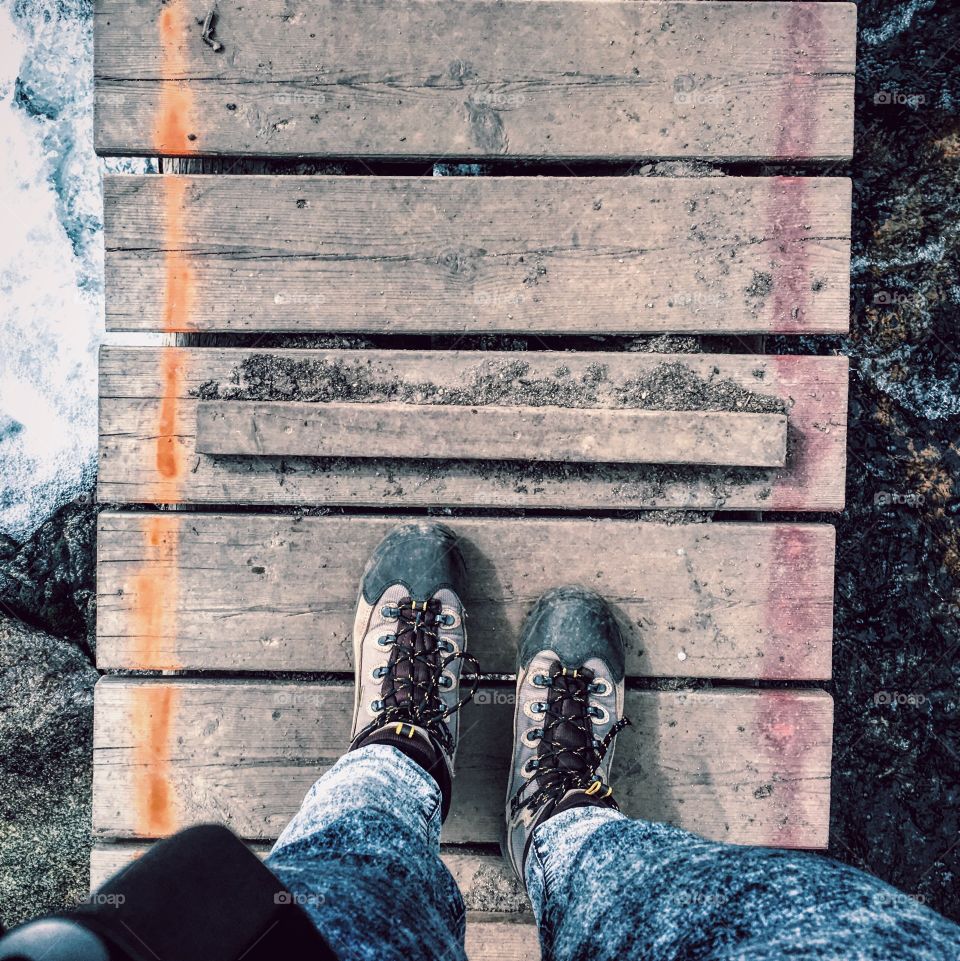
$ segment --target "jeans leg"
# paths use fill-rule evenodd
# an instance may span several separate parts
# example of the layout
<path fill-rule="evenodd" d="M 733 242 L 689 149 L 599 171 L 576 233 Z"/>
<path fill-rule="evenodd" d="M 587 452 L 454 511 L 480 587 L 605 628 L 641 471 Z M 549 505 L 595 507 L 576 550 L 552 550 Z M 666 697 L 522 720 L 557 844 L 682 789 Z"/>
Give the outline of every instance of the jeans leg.
<path fill-rule="evenodd" d="M 392 746 L 371 745 L 345 755 L 312 786 L 300 809 L 276 843 L 266 863 L 308 913 L 341 961 L 464 961 L 465 906 L 455 882 L 439 856 L 441 797 L 437 783 L 418 765 Z"/>
<path fill-rule="evenodd" d="M 735 961 L 956 961 L 960 956 L 960 928 L 887 884 L 855 869 L 818 855 L 711 842 L 670 826 L 629 819 L 611 810 L 585 808 L 568 810 L 545 822 L 534 832 L 525 865 L 526 880 L 540 928 L 544 961 Z"/>

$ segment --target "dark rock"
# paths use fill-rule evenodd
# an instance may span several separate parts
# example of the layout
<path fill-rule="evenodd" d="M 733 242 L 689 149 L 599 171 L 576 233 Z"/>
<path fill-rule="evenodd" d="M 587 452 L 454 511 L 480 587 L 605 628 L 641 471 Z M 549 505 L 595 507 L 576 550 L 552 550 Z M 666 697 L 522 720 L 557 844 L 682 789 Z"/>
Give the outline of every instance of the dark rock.
<path fill-rule="evenodd" d="M 74 645 L 8 619 L 0 619 L 0 922 L 8 926 L 81 900 L 87 893 L 89 866 L 93 690 L 98 674 L 81 651 Z"/>
<path fill-rule="evenodd" d="M 0 606 L 6 613 L 58 637 L 71 639 L 89 653 L 95 649 L 95 579 L 96 507 L 91 498 L 74 500 L 58 510 L 40 526 L 28 540 L 19 545 L 9 541 L 0 544 Z"/>
<path fill-rule="evenodd" d="M 858 4 L 859 29 L 854 194 L 851 337 L 839 345 L 852 361 L 847 508 L 839 522 L 834 662 L 835 727 L 831 854 L 876 874 L 936 910 L 960 920 L 960 696 L 960 530 L 958 526 L 960 461 L 960 340 L 957 323 L 960 258 L 960 130 L 956 106 L 960 101 L 960 5 L 943 0 L 922 3 L 869 0 Z"/>

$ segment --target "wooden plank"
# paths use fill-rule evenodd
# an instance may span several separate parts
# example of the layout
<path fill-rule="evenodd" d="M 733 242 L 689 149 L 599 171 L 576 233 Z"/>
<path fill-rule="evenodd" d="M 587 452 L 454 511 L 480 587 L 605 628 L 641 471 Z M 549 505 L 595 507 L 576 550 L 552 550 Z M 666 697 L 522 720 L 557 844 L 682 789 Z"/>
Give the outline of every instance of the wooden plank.
<path fill-rule="evenodd" d="M 441 852 L 441 857 L 454 877 L 467 905 L 466 953 L 471 961 L 540 961 L 539 937 L 526 895 L 512 871 L 499 856 L 457 853 L 448 849 Z M 95 844 L 91 851 L 91 892 L 113 874 L 146 852 L 150 845 L 129 843 L 100 843 Z M 478 899 L 491 900 L 490 884 L 515 892 L 513 899 L 524 908 L 513 912 L 478 910 L 473 906 Z M 259 857 L 266 858 L 270 846 L 255 843 L 250 846 Z"/>
<path fill-rule="evenodd" d="M 628 508 L 753 509 L 793 511 L 840 510 L 844 500 L 848 359 L 841 357 L 652 354 L 615 352 L 554 352 L 327 350 L 262 352 L 234 349 L 105 348 L 101 351 L 99 497 L 107 503 L 288 504 L 295 505 L 524 507 L 569 509 Z M 496 401 L 504 389 L 525 398 L 558 391 L 569 406 L 616 407 L 623 390 L 636 398 L 639 386 L 651 379 L 657 392 L 661 372 L 682 372 L 698 383 L 733 387 L 780 401 L 788 408 L 789 428 L 787 465 L 781 469 L 737 470 L 604 465 L 479 464 L 465 461 L 433 462 L 341 460 L 212 458 L 196 452 L 195 441 L 198 396 L 217 384 L 220 395 L 229 399 L 234 389 L 272 383 L 279 399 L 295 399 L 300 378 L 309 379 L 319 369 L 337 399 L 366 398 L 382 388 L 390 399 L 434 400 L 463 393 Z"/>
<path fill-rule="evenodd" d="M 97 685 L 95 706 L 93 825 L 94 834 L 122 838 L 161 836 L 194 822 L 220 821 L 248 840 L 275 838 L 297 809 L 314 779 L 340 756 L 348 740 L 353 698 L 353 685 L 273 681 L 208 681 L 105 677 Z M 829 807 L 832 699 L 823 691 L 628 691 L 625 710 L 634 723 L 619 736 L 611 779 L 624 810 L 630 816 L 673 823 L 710 838 L 738 843 L 807 848 L 826 846 Z M 487 843 L 498 840 L 511 745 L 512 690 L 491 690 L 464 710 L 453 805 L 442 834 L 447 842 Z"/>
<path fill-rule="evenodd" d="M 581 583 L 602 592 L 614 606 L 625 635 L 629 675 L 777 679 L 827 679 L 831 672 L 834 530 L 830 525 L 764 523 L 660 524 L 624 519 L 451 518 L 469 573 L 464 601 L 470 616 L 470 648 L 488 673 L 515 671 L 515 646 L 525 617 L 541 593 L 560 584 Z M 352 626 L 359 580 L 368 557 L 387 531 L 408 518 L 360 516 L 293 517 L 286 515 L 104 512 L 100 515 L 98 543 L 98 666 L 102 669 L 183 669 L 245 671 L 352 671 Z"/>
<path fill-rule="evenodd" d="M 206 0 L 96 0 L 96 147 L 101 153 L 187 155 L 527 158 L 705 157 L 719 159 L 847 159 L 852 152 L 856 11 L 850 3 L 628 2 L 585 0 L 474 0 L 468 4 L 427 0 L 351 0 L 260 0 L 254 7 L 239 0 L 220 0 L 215 14 L 220 52 L 201 42 L 201 25 L 210 8 Z"/>
<path fill-rule="evenodd" d="M 525 917 L 485 920 L 482 914 L 468 912 L 465 942 L 465 949 L 469 961 L 541 961 L 539 934 L 536 926 Z"/>
<path fill-rule="evenodd" d="M 343 331 L 410 333 L 477 333 L 488 331 L 534 334 L 679 332 L 734 333 L 843 333 L 848 329 L 851 187 L 849 179 L 805 177 L 577 177 L 440 178 L 325 176 L 109 176 L 105 177 L 106 321 L 109 329 L 204 331 Z"/>
<path fill-rule="evenodd" d="M 631 409 L 616 410 L 506 406 L 442 406 L 389 403 L 206 401 L 198 404 L 196 450 L 209 455 L 344 457 L 388 457 L 399 452 L 407 459 L 528 460 L 534 451 L 538 460 L 550 462 L 684 464 L 715 466 L 784 466 L 786 455 L 787 418 L 784 414 L 712 411 L 658 411 Z"/>

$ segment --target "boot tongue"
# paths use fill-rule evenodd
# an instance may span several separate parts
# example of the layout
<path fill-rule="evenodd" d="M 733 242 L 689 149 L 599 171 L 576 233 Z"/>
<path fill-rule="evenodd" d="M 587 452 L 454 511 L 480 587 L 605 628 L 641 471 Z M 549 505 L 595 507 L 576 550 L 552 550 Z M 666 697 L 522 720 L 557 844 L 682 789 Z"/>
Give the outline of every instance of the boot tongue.
<path fill-rule="evenodd" d="M 587 711 L 589 705 L 587 688 L 595 676 L 591 670 L 582 668 L 576 670 L 564 669 L 558 661 L 551 670 L 552 684 L 547 690 L 548 715 L 545 722 L 545 736 L 541 739 L 538 754 L 542 757 L 563 749 L 559 756 L 548 760 L 540 770 L 539 779 L 542 787 L 562 778 L 565 772 L 575 772 L 587 775 L 589 761 L 593 756 L 593 741 L 592 728 Z"/>
<path fill-rule="evenodd" d="M 397 639 L 389 659 L 390 671 L 385 677 L 380 691 L 385 707 L 412 709 L 417 701 L 424 702 L 430 694 L 436 694 L 435 690 L 439 655 L 437 631 L 437 620 L 442 608 L 438 600 L 422 602 L 404 598 L 397 605 L 400 612 L 397 628 Z"/>

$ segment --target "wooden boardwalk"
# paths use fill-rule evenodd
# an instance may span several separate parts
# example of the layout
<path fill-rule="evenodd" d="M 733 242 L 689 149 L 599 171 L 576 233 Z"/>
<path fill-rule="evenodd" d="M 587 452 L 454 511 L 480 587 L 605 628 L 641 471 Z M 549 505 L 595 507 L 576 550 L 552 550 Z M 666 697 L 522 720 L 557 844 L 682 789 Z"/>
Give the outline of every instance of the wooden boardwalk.
<path fill-rule="evenodd" d="M 105 177 L 107 329 L 167 335 L 165 346 L 105 347 L 101 354 L 97 666 L 109 672 L 96 687 L 92 882 L 96 883 L 158 838 L 196 821 L 223 821 L 263 855 L 313 782 L 345 749 L 353 694 L 350 630 L 359 575 L 372 546 L 401 518 L 441 511 L 460 536 L 469 571 L 470 648 L 493 676 L 511 672 L 522 619 L 542 590 L 572 580 L 600 590 L 612 603 L 626 635 L 630 727 L 620 737 L 613 777 L 626 812 L 738 843 L 817 849 L 827 846 L 832 728 L 831 673 L 834 527 L 796 518 L 844 506 L 848 361 L 799 346 L 767 354 L 765 337 L 844 333 L 848 324 L 851 185 L 833 164 L 852 155 L 855 6 L 837 2 L 653 2 L 649 0 L 263 0 L 255 5 L 220 0 L 206 40 L 207 0 L 96 0 L 96 142 L 101 154 L 161 156 L 164 175 Z M 509 750 L 510 682 L 491 678 L 465 712 L 454 804 L 443 834 L 444 858 L 466 894 L 471 959 L 539 957 L 526 896 L 495 853 Z M 431 160 L 478 161 L 485 176 L 431 177 Z M 629 339 L 680 334 L 666 345 Z"/>

